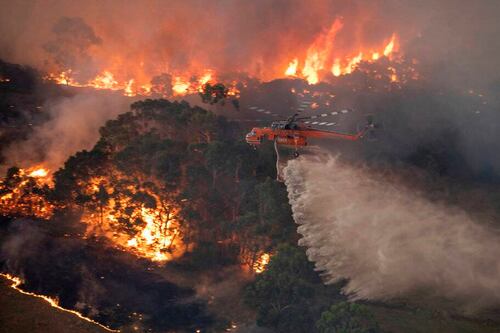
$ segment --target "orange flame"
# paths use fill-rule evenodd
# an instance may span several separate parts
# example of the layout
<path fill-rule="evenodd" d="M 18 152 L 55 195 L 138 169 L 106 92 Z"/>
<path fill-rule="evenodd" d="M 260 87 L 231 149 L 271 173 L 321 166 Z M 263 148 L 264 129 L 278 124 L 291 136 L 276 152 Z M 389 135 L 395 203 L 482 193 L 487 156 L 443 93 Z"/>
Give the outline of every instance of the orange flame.
<path fill-rule="evenodd" d="M 270 261 L 271 256 L 270 255 L 269 253 L 262 253 L 259 257 L 254 263 L 252 267 L 253 271 L 258 274 L 259 274 L 265 271 L 266 268 Z"/>
<path fill-rule="evenodd" d="M 334 48 L 335 37 L 343 27 L 342 22 L 338 19 L 334 21 L 329 30 L 319 35 L 314 41 L 308 49 L 301 72 L 301 76 L 308 81 L 309 85 L 318 83 L 323 75 L 326 68 L 330 68 L 330 72 L 336 77 L 343 75 L 352 73 L 362 61 L 376 61 L 380 58 L 382 53 L 385 57 L 390 57 L 393 53 L 397 51 L 397 36 L 394 32 L 389 41 L 377 50 L 366 51 L 362 50 L 352 53 L 354 56 L 334 56 L 339 54 L 339 51 Z M 296 76 L 300 60 L 296 57 L 288 66 L 284 73 L 287 76 Z"/>
<path fill-rule="evenodd" d="M 42 189 L 45 185 L 50 185 L 52 181 L 49 170 L 42 167 L 34 167 L 26 169 L 19 169 L 16 182 L 14 187 L 0 180 L 0 188 L 4 194 L 0 196 L 0 214 L 6 216 L 15 216 L 19 215 L 36 217 L 42 219 L 47 219 L 51 217 L 54 209 L 53 205 L 47 201 L 43 195 L 34 190 L 34 188 Z"/>
<path fill-rule="evenodd" d="M 81 220 L 88 225 L 87 234 L 98 234 L 107 238 L 119 248 L 126 250 L 138 256 L 159 262 L 171 260 L 182 255 L 184 251 L 182 236 L 180 232 L 180 223 L 178 219 L 179 209 L 172 203 L 167 201 L 151 190 L 130 185 L 127 189 L 130 195 L 115 194 L 101 207 L 87 210 Z M 114 193 L 114 189 L 111 185 L 114 181 L 100 177 L 81 185 L 86 187 L 85 193 L 91 197 L 96 197 L 103 189 L 108 193 Z M 145 193 L 154 200 L 154 208 L 147 207 L 143 204 L 138 203 L 132 198 L 140 192 Z M 127 230 L 123 230 L 123 220 L 134 221 Z M 117 174 L 119 178 L 126 179 L 124 175 Z"/>
<path fill-rule="evenodd" d="M 43 295 L 25 291 L 18 287 L 24 282 L 19 278 L 9 274 L 0 273 L 0 276 L 4 277 L 12 282 L 10 286 L 12 288 L 23 294 L 35 297 L 43 300 L 50 304 L 53 307 L 61 311 L 73 314 L 74 315 L 81 319 L 96 325 L 107 331 L 112 332 L 121 332 L 118 330 L 114 330 L 89 318 L 84 316 L 80 313 L 74 310 L 67 309 L 62 307 L 58 305 L 58 299 Z"/>
<path fill-rule="evenodd" d="M 285 75 L 288 76 L 295 76 L 296 74 L 299 61 L 298 58 L 295 58 L 294 60 L 290 62 L 285 72 Z"/>
<path fill-rule="evenodd" d="M 29 177 L 40 178 L 44 178 L 48 176 L 49 171 L 46 169 L 42 167 L 38 168 L 37 168 L 31 171 L 29 171 L 28 175 Z"/>

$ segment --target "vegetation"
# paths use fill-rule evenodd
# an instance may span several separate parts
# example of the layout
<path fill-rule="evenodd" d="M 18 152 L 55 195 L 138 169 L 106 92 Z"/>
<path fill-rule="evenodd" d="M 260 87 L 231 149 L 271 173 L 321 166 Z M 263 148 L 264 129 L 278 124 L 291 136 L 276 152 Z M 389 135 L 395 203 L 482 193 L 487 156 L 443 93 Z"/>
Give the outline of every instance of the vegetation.
<path fill-rule="evenodd" d="M 378 325 L 373 315 L 368 308 L 360 304 L 344 302 L 340 302 L 340 303 L 332 305 L 328 310 L 323 312 L 320 319 L 317 323 L 317 328 L 319 332 L 324 333 L 374 333 L 379 332 Z"/>
<path fill-rule="evenodd" d="M 257 323 L 262 326 L 272 327 L 279 332 L 311 332 L 313 328 L 314 317 L 313 308 L 313 302 L 316 290 L 316 285 L 320 283 L 319 278 L 312 268 L 312 264 L 307 259 L 303 250 L 291 245 L 284 245 L 279 247 L 264 273 L 256 277 L 255 281 L 247 288 L 245 298 L 248 304 L 257 309 Z"/>
<path fill-rule="evenodd" d="M 391 309 L 378 305 L 347 302 L 340 292 L 341 285 L 325 286 L 302 248 L 296 246 L 297 236 L 284 185 L 275 181 L 274 154 L 271 145 L 264 145 L 258 150 L 253 150 L 242 140 L 244 132 L 237 124 L 198 107 L 193 107 L 185 102 L 149 99 L 132 104 L 131 110 L 106 123 L 100 130 L 100 139 L 91 150 L 76 152 L 54 175 L 54 186 L 50 187 L 17 168 L 10 168 L 0 187 L 0 197 L 11 198 L 15 204 L 3 204 L 0 208 L 1 215 L 11 217 L 26 216 L 50 219 L 64 237 L 90 235 L 100 242 L 106 237 L 123 249 L 135 242 L 140 245 L 141 232 L 152 222 L 159 233 L 143 252 L 137 250 L 134 254 L 152 259 L 168 259 L 183 271 L 212 272 L 231 266 L 244 265 L 252 269 L 262 254 L 271 254 L 271 259 L 265 270 L 249 283 L 244 292 L 245 303 L 256 312 L 257 324 L 279 332 L 371 332 L 387 331 L 412 332 L 418 326 L 426 328 L 420 331 L 477 332 L 477 325 L 465 320 L 457 321 L 403 307 Z M 387 138 L 369 144 L 365 158 L 379 161 L 382 153 L 441 176 L 461 176 L 465 163 L 456 163 L 453 132 L 443 137 L 433 134 L 439 140 L 417 147 L 411 140 L 419 133 L 424 133 L 428 124 L 441 123 L 432 110 L 439 109 L 434 99 L 420 98 L 413 103 L 407 103 L 423 91 L 416 87 L 394 91 L 380 103 L 388 106 L 387 128 L 401 131 L 401 121 L 408 125 L 403 134 L 386 131 L 394 147 L 387 143 Z M 7 129 L 0 137 L 3 146 L 26 135 L 33 120 L 44 121 L 43 114 L 35 108 L 42 102 L 37 98 L 28 98 L 37 82 L 32 71 L 0 63 L 0 68 L 9 68 L 0 73 L 20 78 L 12 84 L 0 83 L 0 88 L 9 90 L 9 95 L 0 95 L 0 126 Z M 57 278 L 66 280 L 65 287 L 69 291 L 80 274 L 71 259 L 81 256 L 91 263 L 95 258 L 87 253 L 86 244 L 80 244 L 70 255 L 58 255 L 57 266 L 50 252 L 40 251 L 45 254 L 43 274 L 32 268 L 30 276 L 44 277 L 48 281 L 60 281 L 55 278 L 57 269 L 72 267 L 65 275 Z M 200 94 L 204 103 L 212 105 L 220 104 L 232 97 L 225 86 L 206 84 Z M 359 80 L 366 86 L 354 87 L 361 92 L 361 101 L 369 100 L 386 87 L 374 83 L 392 85 L 388 82 Z M 171 95 L 172 87 L 162 83 L 172 81 L 168 76 L 155 78 L 153 92 Z M 151 307 L 157 307 L 163 300 L 149 281 L 137 294 L 155 293 Z M 410 117 L 419 110 L 431 110 L 417 130 Z M 152 321 L 161 329 L 173 322 L 159 310 Z M 339 95 L 350 96 L 352 85 L 338 84 Z M 129 320 L 126 316 L 137 309 L 134 303 L 120 313 L 124 324 Z M 16 103 L 19 99 L 30 106 L 33 112 L 21 112 Z M 123 280 L 121 263 L 116 263 L 114 272 L 116 281 Z M 29 267 L 36 267 L 39 257 L 28 260 Z M 197 306 L 191 312 L 205 319 Z M 477 169 L 477 174 L 488 176 L 490 171 Z M 185 326 L 189 318 L 185 318 L 176 328 Z M 411 109 L 401 110 L 400 105 L 413 105 Z M 404 154 L 397 153 L 405 142 Z M 71 295 L 68 306 L 78 297 Z M 59 243 L 47 248 L 60 249 Z M 110 322 L 117 321 L 112 312 Z M 29 74 L 15 74 L 24 70 Z"/>

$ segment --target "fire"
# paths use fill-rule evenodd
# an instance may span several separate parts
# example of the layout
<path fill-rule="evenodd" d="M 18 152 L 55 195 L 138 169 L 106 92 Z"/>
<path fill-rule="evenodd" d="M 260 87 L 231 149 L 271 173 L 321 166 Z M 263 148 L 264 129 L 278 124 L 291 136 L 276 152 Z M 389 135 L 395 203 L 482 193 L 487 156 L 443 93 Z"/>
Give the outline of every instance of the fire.
<path fill-rule="evenodd" d="M 308 81 L 309 84 L 315 84 L 319 82 L 321 77 L 325 75 L 325 69 L 329 69 L 332 75 L 336 77 L 352 73 L 362 61 L 374 62 L 380 59 L 382 55 L 386 57 L 391 57 L 397 50 L 397 35 L 393 33 L 389 41 L 374 50 L 359 50 L 356 52 L 350 52 L 350 55 L 343 50 L 337 50 L 334 45 L 336 36 L 342 29 L 344 24 L 338 19 L 333 22 L 328 31 L 321 33 L 308 48 L 301 72 L 301 76 Z M 295 58 L 289 65 L 284 72 L 285 76 L 296 76 L 300 62 L 299 58 Z"/>
<path fill-rule="evenodd" d="M 265 271 L 266 268 L 270 261 L 271 256 L 270 255 L 269 253 L 262 253 L 259 257 L 254 263 L 252 267 L 253 271 L 258 274 L 259 274 Z"/>
<path fill-rule="evenodd" d="M 342 71 L 340 63 L 340 59 L 336 58 L 334 63 L 332 67 L 332 74 L 335 76 L 340 76 L 342 73 Z"/>
<path fill-rule="evenodd" d="M 124 89 L 124 93 L 125 95 L 131 97 L 129 96 L 134 96 L 134 93 L 132 89 L 132 86 L 134 82 L 134 79 L 130 79 L 132 80 L 129 80 Z"/>
<path fill-rule="evenodd" d="M 90 86 L 91 86 L 97 89 L 104 89 L 115 90 L 126 89 L 119 85 L 118 82 L 114 79 L 114 75 L 110 72 L 108 71 L 104 71 L 101 75 L 99 75 L 94 79 L 90 82 Z"/>
<path fill-rule="evenodd" d="M 352 58 L 344 69 L 344 73 L 346 74 L 350 74 L 357 66 L 363 59 L 363 54 L 361 51 L 358 55 Z"/>
<path fill-rule="evenodd" d="M 159 262 L 171 260 L 183 254 L 184 249 L 181 232 L 181 224 L 178 217 L 179 209 L 174 203 L 166 199 L 149 187 L 133 185 L 126 176 L 114 171 L 115 178 L 96 177 L 87 182 L 81 182 L 82 193 L 88 200 L 84 205 L 84 213 L 81 221 L 87 225 L 87 236 L 94 235 L 104 236 L 119 248 L 126 250 L 138 256 Z M 55 209 L 62 208 L 48 201 L 46 195 L 51 190 L 52 180 L 50 171 L 43 167 L 39 166 L 26 169 L 18 169 L 11 172 L 0 184 L 0 215 L 9 216 L 31 216 L 43 219 L 50 219 Z M 130 183 L 127 187 L 119 190 L 114 184 L 120 181 Z M 144 200 L 137 200 L 143 196 Z"/>
<path fill-rule="evenodd" d="M 310 84 L 316 84 L 319 80 L 319 71 L 323 70 L 330 59 L 329 59 L 333 50 L 333 44 L 337 33 L 342 29 L 343 25 L 339 19 L 336 19 L 333 23 L 328 31 L 324 34 L 320 34 L 309 48 L 307 54 L 302 71 L 302 74 Z"/>
<path fill-rule="evenodd" d="M 121 91 L 123 95 L 132 97 L 137 95 L 146 96 L 151 96 L 153 93 L 153 85 L 150 79 L 146 78 L 139 79 L 137 78 L 130 78 L 120 79 L 115 76 L 111 70 L 105 70 L 92 79 L 85 82 L 81 82 L 75 79 L 76 72 L 70 69 L 59 73 L 52 73 L 45 76 L 45 80 L 51 81 L 57 84 L 83 88 L 84 87 L 105 90 Z M 191 73 L 175 75 L 171 78 L 171 82 L 162 82 L 166 87 L 171 86 L 171 94 L 164 92 L 160 93 L 163 97 L 182 96 L 189 94 L 195 94 L 202 90 L 203 85 L 209 82 L 217 82 L 217 77 L 215 71 L 209 69 L 201 71 L 201 74 Z M 229 84 L 225 83 L 231 91 L 236 92 L 237 90 L 235 86 L 236 82 Z M 156 89 L 155 94 L 163 89 Z"/>
<path fill-rule="evenodd" d="M 35 297 L 41 299 L 45 301 L 53 307 L 61 311 L 73 314 L 74 315 L 81 319 L 96 325 L 107 331 L 112 332 L 121 332 L 118 330 L 114 330 L 91 319 L 74 310 L 67 309 L 62 307 L 58 305 L 58 299 L 47 296 L 25 291 L 20 288 L 23 282 L 20 278 L 9 274 L 0 273 L 0 276 L 4 277 L 12 282 L 10 287 L 23 294 Z"/>
<path fill-rule="evenodd" d="M 28 175 L 29 177 L 40 178 L 45 178 L 48 176 L 49 172 L 48 170 L 42 167 L 41 168 L 37 168 L 29 172 Z"/>
<path fill-rule="evenodd" d="M 42 167 L 33 167 L 26 169 L 17 169 L 2 181 L 0 181 L 0 215 L 9 216 L 29 216 L 43 219 L 47 219 L 51 217 L 53 212 L 54 206 L 48 202 L 43 193 L 52 182 L 49 170 Z"/>
<path fill-rule="evenodd" d="M 90 203 L 91 209 L 87 209 L 82 219 L 87 225 L 87 235 L 101 235 L 107 238 L 119 248 L 126 250 L 138 256 L 159 262 L 169 261 L 182 255 L 184 249 L 180 230 L 181 224 L 178 217 L 179 209 L 174 203 L 162 197 L 152 189 L 131 184 L 123 189 L 119 190 L 112 185 L 118 181 L 127 182 L 127 176 L 116 172 L 117 179 L 95 178 L 86 184 L 82 184 L 86 189 L 85 194 L 96 199 L 99 207 L 95 207 L 95 203 Z M 136 200 L 138 196 L 147 197 L 147 204 Z M 109 197 L 109 200 L 103 200 L 99 203 L 99 198 Z"/>
<path fill-rule="evenodd" d="M 396 36 L 393 34 L 390 41 L 385 47 L 383 53 L 386 57 L 390 56 L 394 49 Z"/>
<path fill-rule="evenodd" d="M 160 212 L 142 207 L 141 211 L 141 215 L 146 224 L 143 230 L 127 241 L 127 246 L 133 249 L 142 256 L 147 257 L 155 261 L 164 261 L 172 259 L 173 255 L 168 253 L 165 250 L 172 246 L 179 232 L 177 223 L 173 220 L 168 221 L 165 226 L 166 230 L 169 230 L 168 234 L 163 232 L 160 224 L 156 222 L 158 220 Z"/>
<path fill-rule="evenodd" d="M 207 83 L 212 81 L 212 73 L 211 71 L 207 71 L 198 81 L 199 85 L 202 86 Z"/>
<path fill-rule="evenodd" d="M 190 83 L 184 79 L 180 77 L 175 77 L 172 90 L 173 90 L 175 96 L 176 95 L 186 95 L 190 87 Z"/>
<path fill-rule="evenodd" d="M 296 58 L 291 62 L 290 62 L 287 69 L 286 68 L 285 75 L 288 76 L 295 76 L 296 74 L 299 61 L 298 58 Z"/>
<path fill-rule="evenodd" d="M 235 90 L 236 84 L 232 78 L 228 78 L 226 74 L 221 76 L 215 69 L 195 61 L 189 64 L 182 70 L 170 67 L 167 59 L 165 63 L 148 62 L 142 56 L 138 59 L 129 59 L 123 55 L 117 54 L 100 54 L 107 57 L 102 59 L 103 67 L 93 78 L 82 78 L 83 71 L 73 68 L 64 68 L 49 74 L 44 78 L 58 84 L 77 87 L 84 87 L 117 91 L 126 96 L 150 96 L 171 98 L 200 92 L 205 83 L 222 83 L 231 90 Z M 237 75 L 251 73 L 258 79 L 272 80 L 283 76 L 304 78 L 310 84 L 315 84 L 321 81 L 352 73 L 358 68 L 361 62 L 375 62 L 385 57 L 392 60 L 399 50 L 398 36 L 395 32 L 380 42 L 371 42 L 371 45 L 360 45 L 356 39 L 346 41 L 344 24 L 341 18 L 336 18 L 328 28 L 316 35 L 305 49 L 284 54 L 279 51 L 278 67 L 271 64 L 262 65 L 263 70 L 245 72 L 246 68 L 237 69 L 230 72 Z"/>

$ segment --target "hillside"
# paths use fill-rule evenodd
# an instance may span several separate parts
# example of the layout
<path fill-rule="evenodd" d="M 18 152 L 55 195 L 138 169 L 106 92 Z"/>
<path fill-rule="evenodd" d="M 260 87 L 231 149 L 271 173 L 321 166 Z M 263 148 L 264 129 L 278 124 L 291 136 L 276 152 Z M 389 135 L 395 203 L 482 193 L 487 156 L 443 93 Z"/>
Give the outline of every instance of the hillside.
<path fill-rule="evenodd" d="M 92 323 L 83 320 L 70 313 L 66 313 L 52 307 L 45 301 L 28 295 L 24 295 L 15 290 L 10 287 L 11 281 L 0 276 L 0 306 L 2 310 L 0 312 L 0 332 L 5 333 L 45 332 L 60 333 L 72 332 L 77 333 L 104 333 L 108 331 Z"/>

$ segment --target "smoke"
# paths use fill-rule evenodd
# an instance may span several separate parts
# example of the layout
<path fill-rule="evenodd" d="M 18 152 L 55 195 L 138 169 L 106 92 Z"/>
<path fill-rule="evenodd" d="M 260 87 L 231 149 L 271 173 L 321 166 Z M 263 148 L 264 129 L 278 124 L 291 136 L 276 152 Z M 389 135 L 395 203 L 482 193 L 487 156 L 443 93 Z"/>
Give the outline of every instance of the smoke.
<path fill-rule="evenodd" d="M 390 35 L 394 26 L 390 17 L 386 17 L 377 5 L 346 4 L 342 1 L 320 0 L 304 2 L 299 0 L 266 2 L 230 1 L 221 0 L 208 3 L 198 0 L 179 2 L 168 2 L 152 0 L 140 2 L 72 2 L 53 0 L 51 1 L 28 1 L 20 3 L 5 2 L 0 17 L 0 56 L 10 61 L 27 63 L 39 68 L 46 67 L 44 61 L 53 56 L 53 47 L 57 55 L 64 53 L 64 59 L 73 58 L 84 49 L 90 52 L 100 67 L 130 64 L 127 60 L 142 62 L 142 70 L 146 72 L 153 69 L 168 70 L 187 70 L 199 65 L 228 71 L 247 71 L 264 77 L 272 73 L 290 60 L 289 56 L 298 51 L 305 52 L 315 35 L 328 28 L 336 17 L 345 15 L 347 35 L 339 41 L 342 46 L 380 41 Z M 51 54 L 47 55 L 47 44 Z"/>
<path fill-rule="evenodd" d="M 211 324 L 212 319 L 206 311 L 203 302 L 196 297 L 193 290 L 176 285 L 158 274 L 148 262 L 138 262 L 130 255 L 112 248 L 103 248 L 101 243 L 70 237 L 54 230 L 60 229 L 59 223 L 65 221 L 50 221 L 44 222 L 22 219 L 9 222 L 1 231 L 2 242 L 0 248 L 0 271 L 22 277 L 24 281 L 23 289 L 33 292 L 58 297 L 60 307 L 79 310 L 84 315 L 89 316 L 101 323 L 114 328 L 121 328 L 125 331 L 132 331 L 132 325 L 138 322 L 147 330 L 156 332 L 177 331 L 186 327 L 198 327 L 202 329 Z"/>
<path fill-rule="evenodd" d="M 16 165 L 23 166 L 41 163 L 51 169 L 56 169 L 61 166 L 68 157 L 82 149 L 91 149 L 99 137 L 99 129 L 106 121 L 127 110 L 129 100 L 117 94 L 102 93 L 89 91 L 80 93 L 74 96 L 61 98 L 54 100 L 50 100 L 42 107 L 48 112 L 50 119 L 38 127 L 34 127 L 33 132 L 27 140 L 14 142 L 3 152 L 6 157 L 6 165 Z"/>
<path fill-rule="evenodd" d="M 84 22 L 83 19 L 77 17 L 75 18 L 62 17 L 54 26 L 52 31 L 55 37 L 43 45 L 43 49 L 50 55 L 54 64 L 63 70 L 69 68 L 93 68 L 92 60 L 89 54 L 89 47 L 101 44 L 101 39 L 95 35 L 93 29 Z"/>
<path fill-rule="evenodd" d="M 0 250 L 0 263 L 2 263 L 5 269 L 10 272 L 23 272 L 22 262 L 31 257 L 37 253 L 43 242 L 45 237 L 44 233 L 37 227 L 34 221 L 25 219 L 18 219 L 12 228 L 16 236 L 14 237 L 9 237 L 3 241 Z"/>
<path fill-rule="evenodd" d="M 452 301 L 471 311 L 500 304 L 500 261 L 497 254 L 500 250 L 500 233 L 479 223 L 461 208 L 430 200 L 414 188 L 408 188 L 397 181 L 397 177 L 378 173 L 368 168 L 342 163 L 338 158 L 328 157 L 304 157 L 290 162 L 284 171 L 294 218 L 299 225 L 298 231 L 303 236 L 299 244 L 306 246 L 309 259 L 315 262 L 317 269 L 324 272 L 325 282 L 332 283 L 342 280 L 348 281 L 343 290 L 354 299 L 384 300 L 413 295 L 438 296 Z"/>
<path fill-rule="evenodd" d="M 219 0 L 208 3 L 198 0 L 177 2 L 153 0 L 137 2 L 99 1 L 71 2 L 60 0 L 32 1 L 2 1 L 0 16 L 0 58 L 12 62 L 26 64 L 48 71 L 72 68 L 75 76 L 110 70 L 120 80 L 135 78 L 146 84 L 152 77 L 166 73 L 197 71 L 204 69 L 214 69 L 219 72 L 245 72 L 267 81 L 282 76 L 289 62 L 297 57 L 303 60 L 309 46 L 340 17 L 344 28 L 336 35 L 333 47 L 335 52 L 352 51 L 363 45 L 367 49 L 378 46 L 394 32 L 400 36 L 401 50 L 411 58 L 415 58 L 427 68 L 422 73 L 446 84 L 474 87 L 498 81 L 500 64 L 497 54 L 500 49 L 498 17 L 500 13 L 500 3 L 494 0 L 476 1 L 459 0 L 435 1 L 387 0 L 367 1 L 317 0 L 235 1 Z M 351 58 L 355 54 L 342 54 Z"/>

